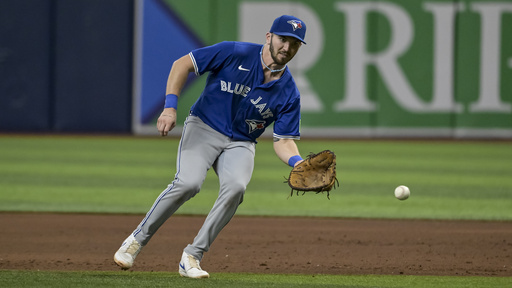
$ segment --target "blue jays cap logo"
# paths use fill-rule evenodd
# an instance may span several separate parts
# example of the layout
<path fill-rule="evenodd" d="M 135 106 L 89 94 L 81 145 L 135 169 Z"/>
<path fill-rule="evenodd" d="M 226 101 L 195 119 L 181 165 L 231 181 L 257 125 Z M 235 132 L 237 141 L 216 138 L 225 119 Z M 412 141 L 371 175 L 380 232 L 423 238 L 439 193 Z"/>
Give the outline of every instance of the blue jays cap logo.
<path fill-rule="evenodd" d="M 295 38 L 299 40 L 305 44 L 306 43 L 304 40 L 306 32 L 306 24 L 300 19 L 294 16 L 288 15 L 282 15 L 274 20 L 274 21 L 269 32 L 282 36 L 290 36 Z"/>
<path fill-rule="evenodd" d="M 297 29 L 301 29 L 302 27 L 302 22 L 297 20 L 291 20 L 287 21 L 287 23 L 291 24 L 293 28 L 293 32 L 294 31 Z"/>

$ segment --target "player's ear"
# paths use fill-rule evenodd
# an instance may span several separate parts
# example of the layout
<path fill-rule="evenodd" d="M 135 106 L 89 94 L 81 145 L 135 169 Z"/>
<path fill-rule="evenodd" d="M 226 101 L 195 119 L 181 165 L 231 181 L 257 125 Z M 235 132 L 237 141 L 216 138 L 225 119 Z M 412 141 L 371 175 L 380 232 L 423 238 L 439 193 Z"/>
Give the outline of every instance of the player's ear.
<path fill-rule="evenodd" d="M 272 35 L 274 34 L 270 32 L 267 32 L 266 35 L 266 44 L 270 44 Z"/>

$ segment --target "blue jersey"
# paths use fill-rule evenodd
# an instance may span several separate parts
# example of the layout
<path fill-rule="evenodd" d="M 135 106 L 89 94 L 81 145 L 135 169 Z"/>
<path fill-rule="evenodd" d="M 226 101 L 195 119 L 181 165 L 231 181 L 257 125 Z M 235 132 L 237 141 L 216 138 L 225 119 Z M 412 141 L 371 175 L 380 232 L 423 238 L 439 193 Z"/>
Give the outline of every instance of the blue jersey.
<path fill-rule="evenodd" d="M 264 84 L 264 76 L 260 56 L 263 45 L 240 42 L 222 42 L 211 46 L 193 50 L 189 54 L 193 62 L 196 75 L 201 75 L 206 72 L 210 71 L 204 90 L 191 109 L 191 114 L 199 117 L 212 128 L 234 140 L 249 141 L 255 142 L 268 126 L 274 122 L 274 137 L 283 138 L 300 139 L 300 94 L 287 67 L 280 79 Z"/>

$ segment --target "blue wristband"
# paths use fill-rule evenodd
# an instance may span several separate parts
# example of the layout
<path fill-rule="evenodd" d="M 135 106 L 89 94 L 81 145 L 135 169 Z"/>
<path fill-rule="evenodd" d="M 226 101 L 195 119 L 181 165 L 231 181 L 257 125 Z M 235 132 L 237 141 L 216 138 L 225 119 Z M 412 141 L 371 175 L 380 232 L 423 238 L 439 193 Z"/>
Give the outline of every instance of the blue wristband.
<path fill-rule="evenodd" d="M 303 159 L 300 155 L 296 155 L 291 157 L 290 157 L 288 161 L 288 165 L 292 167 L 294 167 L 295 163 L 301 160 L 303 160 Z"/>
<path fill-rule="evenodd" d="M 172 108 L 177 109 L 178 100 L 178 96 L 174 94 L 170 94 L 166 95 L 166 96 L 164 108 Z"/>

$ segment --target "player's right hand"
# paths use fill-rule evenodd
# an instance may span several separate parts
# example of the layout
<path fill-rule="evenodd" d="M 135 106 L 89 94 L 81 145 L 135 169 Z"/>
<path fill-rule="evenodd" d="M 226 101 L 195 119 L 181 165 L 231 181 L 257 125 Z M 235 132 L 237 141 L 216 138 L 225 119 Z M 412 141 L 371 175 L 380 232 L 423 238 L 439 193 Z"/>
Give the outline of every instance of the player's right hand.
<path fill-rule="evenodd" d="M 165 108 L 159 117 L 157 121 L 157 128 L 161 136 L 167 136 L 169 131 L 171 131 L 176 125 L 177 111 L 173 108 Z"/>

